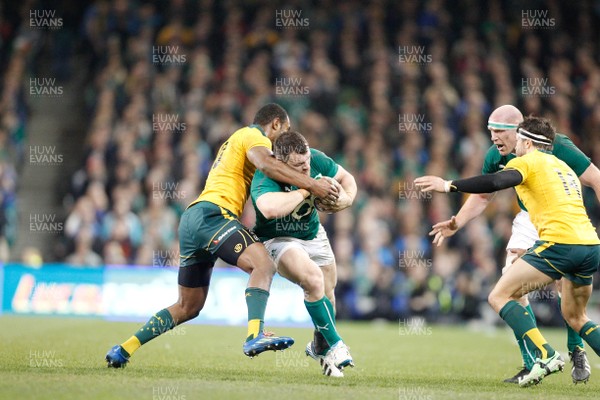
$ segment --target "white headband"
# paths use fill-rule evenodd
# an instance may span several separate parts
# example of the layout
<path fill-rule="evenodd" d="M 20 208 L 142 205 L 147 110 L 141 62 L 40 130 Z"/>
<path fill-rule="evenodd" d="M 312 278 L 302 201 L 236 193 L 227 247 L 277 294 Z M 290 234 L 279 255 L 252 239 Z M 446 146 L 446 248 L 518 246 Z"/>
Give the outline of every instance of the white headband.
<path fill-rule="evenodd" d="M 526 139 L 531 140 L 534 142 L 546 145 L 552 145 L 552 140 L 542 135 L 532 133 L 522 128 L 518 128 L 517 132 L 518 136 L 522 139 Z"/>

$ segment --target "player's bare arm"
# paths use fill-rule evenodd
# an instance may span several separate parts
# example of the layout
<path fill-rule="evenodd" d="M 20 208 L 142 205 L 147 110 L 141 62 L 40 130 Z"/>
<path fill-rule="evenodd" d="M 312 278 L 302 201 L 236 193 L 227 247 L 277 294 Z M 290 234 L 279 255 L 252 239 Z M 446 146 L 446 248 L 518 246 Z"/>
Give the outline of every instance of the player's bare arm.
<path fill-rule="evenodd" d="M 276 181 L 286 183 L 307 190 L 315 196 L 335 203 L 339 196 L 338 187 L 325 180 L 316 180 L 296 171 L 284 163 L 276 159 L 272 154 L 271 150 L 263 146 L 256 146 L 247 151 L 247 157 L 254 166 L 270 178 Z"/>
<path fill-rule="evenodd" d="M 351 174 L 341 166 L 338 165 L 338 171 L 333 179 L 334 182 L 339 182 L 341 190 L 339 191 L 340 195 L 335 204 L 331 205 L 323 205 L 323 211 L 332 213 L 341 211 L 351 206 L 352 205 L 357 193 L 357 184 L 352 174 Z"/>
<path fill-rule="evenodd" d="M 262 195 L 256 199 L 256 205 L 265 218 L 272 219 L 288 215 L 294 211 L 294 209 L 308 197 L 310 196 L 310 192 L 304 189 L 300 189 L 289 192 L 270 192 Z"/>
<path fill-rule="evenodd" d="M 494 197 L 495 193 L 485 193 L 481 194 L 471 194 L 467 199 L 457 214 L 458 215 L 452 217 L 451 219 L 439 222 L 432 226 L 432 231 L 428 234 L 434 237 L 433 243 L 439 246 L 443 243 L 444 239 L 453 236 L 457 231 L 463 227 L 470 221 L 480 215 L 485 209 Z"/>
<path fill-rule="evenodd" d="M 599 203 L 600 203 L 600 171 L 594 164 L 590 164 L 586 170 L 579 177 L 582 184 L 589 187 L 593 189 L 595 193 Z"/>

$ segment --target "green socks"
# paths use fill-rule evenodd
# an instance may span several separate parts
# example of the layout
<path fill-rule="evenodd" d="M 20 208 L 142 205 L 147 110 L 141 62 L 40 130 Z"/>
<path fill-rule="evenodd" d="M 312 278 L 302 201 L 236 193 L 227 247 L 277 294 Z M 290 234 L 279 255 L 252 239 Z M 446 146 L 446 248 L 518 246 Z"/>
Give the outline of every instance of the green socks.
<path fill-rule="evenodd" d="M 581 336 L 568 325 L 565 320 L 565 324 L 567 328 L 567 347 L 569 352 L 573 352 L 576 347 L 584 348 L 584 343 Z M 517 339 L 525 367 L 530 370 L 533 366 L 535 354 L 530 353 L 524 339 L 515 332 L 515 336 Z M 536 320 L 532 309 L 529 303 L 525 308 L 525 309 L 536 325 Z M 561 302 L 561 298 L 562 297 L 558 296 L 558 304 L 560 310 Z"/>
<path fill-rule="evenodd" d="M 143 326 L 141 328 L 135 335 L 138 339 L 142 345 L 154 338 L 175 327 L 176 325 L 170 313 L 167 309 L 163 309 L 150 318 L 148 322 Z"/>
<path fill-rule="evenodd" d="M 150 318 L 146 324 L 141 327 L 138 332 L 137 332 L 125 342 L 121 344 L 122 348 L 127 354 L 123 354 L 127 357 L 131 355 L 142 345 L 165 332 L 170 330 L 176 326 L 176 324 L 170 313 L 167 309 L 163 309 Z"/>
<path fill-rule="evenodd" d="M 264 316 L 269 295 L 268 291 L 258 288 L 247 288 L 245 291 L 246 300 L 248 312 L 248 332 L 246 340 L 247 341 L 254 339 L 259 333 L 263 331 L 264 325 Z"/>
<path fill-rule="evenodd" d="M 592 321 L 588 321 L 582 328 L 579 333 L 580 337 L 584 339 L 590 346 L 594 350 L 596 354 L 600 356 L 600 326 Z"/>
<path fill-rule="evenodd" d="M 315 327 L 316 331 L 322 334 L 328 344 L 328 348 L 323 350 L 320 355 L 324 355 L 329 348 L 342 339 L 338 334 L 335 325 L 335 315 L 333 311 L 333 307 L 329 299 L 325 295 L 323 298 L 315 302 L 304 301 L 305 305 Z"/>
<path fill-rule="evenodd" d="M 553 348 L 549 345 L 536 326 L 528 311 L 516 301 L 511 300 L 501 309 L 499 315 L 513 330 L 516 336 L 523 339 L 525 348 L 529 353 L 534 352 L 535 357 L 543 359 L 553 356 L 555 352 Z"/>
<path fill-rule="evenodd" d="M 329 313 L 332 317 L 332 322 L 334 325 L 335 327 L 335 310 L 332 303 L 331 302 L 328 297 L 324 296 L 323 301 L 324 299 L 324 302 L 327 307 Z"/>
<path fill-rule="evenodd" d="M 528 352 L 525 344 L 523 339 L 515 334 L 515 336 L 521 352 L 524 367 L 531 370 L 535 361 L 535 359 L 532 354 Z M 525 308 L 529 314 L 535 325 L 536 323 L 536 318 L 529 303 Z"/>

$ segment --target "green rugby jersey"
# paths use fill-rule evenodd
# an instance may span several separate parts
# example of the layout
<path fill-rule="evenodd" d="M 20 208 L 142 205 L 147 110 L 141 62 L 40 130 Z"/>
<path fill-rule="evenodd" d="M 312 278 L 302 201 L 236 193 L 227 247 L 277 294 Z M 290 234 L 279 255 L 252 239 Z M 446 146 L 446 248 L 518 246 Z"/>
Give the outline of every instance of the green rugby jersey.
<path fill-rule="evenodd" d="M 296 186 L 280 183 L 271 179 L 257 169 L 252 181 L 250 192 L 253 205 L 256 212 L 256 223 L 254 231 L 262 242 L 277 237 L 292 237 L 304 240 L 311 240 L 316 237 L 320 224 L 318 213 L 314 207 L 315 196 L 311 195 L 298 205 L 293 212 L 286 216 L 267 220 L 256 206 L 256 200 L 262 195 L 271 192 L 286 192 L 297 190 Z M 310 176 L 315 179 L 321 176 L 334 177 L 338 171 L 338 164 L 319 150 L 310 149 L 311 154 L 310 169 Z"/>
<path fill-rule="evenodd" d="M 575 145 L 568 137 L 562 134 L 556 134 L 553 144 L 552 154 L 564 162 L 579 176 L 588 168 L 591 163 L 590 159 L 579 149 Z M 487 151 L 482 169 L 482 174 L 490 174 L 503 170 L 507 163 L 517 156 L 511 153 L 505 156 L 501 156 L 496 146 L 492 145 Z M 527 211 L 519 198 L 518 203 L 522 210 Z"/>

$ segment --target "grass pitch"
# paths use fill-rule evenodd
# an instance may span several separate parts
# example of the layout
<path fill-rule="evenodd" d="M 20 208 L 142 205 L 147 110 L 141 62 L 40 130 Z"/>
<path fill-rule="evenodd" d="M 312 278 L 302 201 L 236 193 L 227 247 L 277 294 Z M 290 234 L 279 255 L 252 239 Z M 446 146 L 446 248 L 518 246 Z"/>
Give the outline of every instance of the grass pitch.
<path fill-rule="evenodd" d="M 464 327 L 432 326 L 418 330 L 407 330 L 396 324 L 371 324 L 339 323 L 339 330 L 350 348 L 357 367 L 346 369 L 344 378 L 338 379 L 323 376 L 317 363 L 304 355 L 304 346 L 312 337 L 311 329 L 279 328 L 276 333 L 294 336 L 295 346 L 283 352 L 266 352 L 251 360 L 242 354 L 241 345 L 246 332 L 244 327 L 184 325 L 144 346 L 135 355 L 125 369 L 107 369 L 103 357 L 111 346 L 127 338 L 138 328 L 139 324 L 108 322 L 99 320 L 2 316 L 0 321 L 0 399 L 124 399 L 147 400 L 247 399 L 367 399 L 422 400 L 445 399 L 549 399 L 598 398 L 600 391 L 600 359 L 588 348 L 588 356 L 592 365 L 592 379 L 587 385 L 572 385 L 570 375 L 570 363 L 566 365 L 565 372 L 547 377 L 541 385 L 525 389 L 502 383 L 502 379 L 517 372 L 519 363 L 518 350 L 507 330 L 476 332 Z M 543 329 L 545 335 L 567 359 L 565 330 Z"/>

